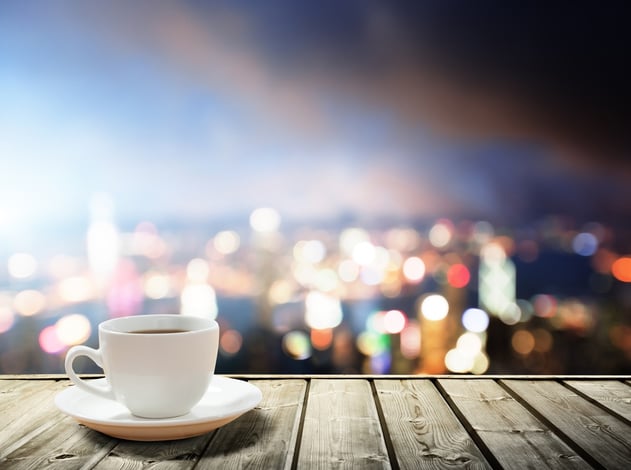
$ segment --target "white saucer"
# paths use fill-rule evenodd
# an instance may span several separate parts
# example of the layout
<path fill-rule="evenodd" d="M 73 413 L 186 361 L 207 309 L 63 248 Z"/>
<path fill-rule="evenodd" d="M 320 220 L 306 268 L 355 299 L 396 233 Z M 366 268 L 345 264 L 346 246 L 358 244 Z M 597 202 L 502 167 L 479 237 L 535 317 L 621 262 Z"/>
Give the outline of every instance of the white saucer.
<path fill-rule="evenodd" d="M 262 398 L 262 393 L 258 388 L 247 382 L 220 376 L 213 376 L 207 391 L 199 403 L 186 415 L 164 419 L 147 419 L 134 416 L 120 403 L 88 393 L 75 386 L 69 387 L 56 395 L 55 404 L 63 412 L 88 427 L 113 437 L 132 440 L 153 441 L 181 439 L 206 433 L 232 421 L 256 406 Z M 104 383 L 107 379 L 95 379 L 94 384 Z"/>

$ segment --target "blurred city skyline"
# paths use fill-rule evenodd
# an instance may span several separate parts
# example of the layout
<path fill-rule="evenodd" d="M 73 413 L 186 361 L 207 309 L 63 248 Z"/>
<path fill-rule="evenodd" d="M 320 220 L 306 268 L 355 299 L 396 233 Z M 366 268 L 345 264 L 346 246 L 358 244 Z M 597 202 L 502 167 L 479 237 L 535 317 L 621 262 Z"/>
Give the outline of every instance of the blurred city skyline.
<path fill-rule="evenodd" d="M 296 5 L 291 2 L 265 2 L 265 6 L 242 2 L 113 2 L 106 7 L 97 2 L 3 2 L 0 14 L 0 232 L 13 232 L 18 239 L 38 221 L 65 224 L 87 219 L 88 203 L 94 192 L 106 192 L 114 199 L 119 220 L 198 220 L 247 214 L 258 206 L 274 207 L 287 220 L 329 220 L 350 215 L 366 219 L 382 217 L 402 221 L 443 217 L 484 218 L 507 223 L 530 222 L 550 213 L 625 225 L 631 212 L 631 175 L 623 121 L 628 111 L 619 84 L 625 79 L 619 54 L 625 34 L 618 27 L 621 17 L 613 7 L 504 7 L 484 2 L 474 7 L 428 1 L 416 7 L 354 2 Z"/>

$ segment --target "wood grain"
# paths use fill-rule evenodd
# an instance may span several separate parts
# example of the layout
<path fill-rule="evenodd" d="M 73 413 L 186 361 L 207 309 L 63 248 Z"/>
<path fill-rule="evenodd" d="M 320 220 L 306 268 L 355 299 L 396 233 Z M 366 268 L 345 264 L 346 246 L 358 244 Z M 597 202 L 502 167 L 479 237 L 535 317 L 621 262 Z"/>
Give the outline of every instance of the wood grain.
<path fill-rule="evenodd" d="M 555 381 L 522 381 L 508 380 L 503 382 L 539 413 L 598 462 L 606 468 L 631 468 L 631 426 L 624 423 Z"/>
<path fill-rule="evenodd" d="M 594 400 L 603 406 L 611 410 L 630 421 L 631 421 L 631 386 L 621 382 L 609 380 L 581 381 L 570 380 L 565 382 L 566 384 Z"/>
<path fill-rule="evenodd" d="M 132 470 L 137 469 L 158 469 L 162 470 L 177 469 L 190 469 L 196 464 L 211 437 L 211 433 L 200 436 L 181 440 L 153 442 L 138 442 L 122 440 L 96 464 L 93 468 L 101 470 L 118 469 Z"/>
<path fill-rule="evenodd" d="M 289 379 L 287 380 L 256 380 L 250 382 L 262 390 L 263 398 L 262 402 L 252 411 L 233 422 L 218 430 L 196 468 L 203 469 L 259 468 L 272 469 L 290 468 L 293 459 L 307 384 L 304 379 Z"/>
<path fill-rule="evenodd" d="M 481 380 L 452 379 L 438 381 L 463 416 L 491 452 L 496 460 L 506 469 L 541 468 L 591 468 L 588 464 L 544 425 L 496 383 L 491 380 Z"/>
<path fill-rule="evenodd" d="M 40 434 L 47 431 L 57 425 L 64 417 L 57 409 L 53 402 L 54 395 L 67 386 L 67 382 L 36 382 L 32 384 L 28 383 L 23 387 L 17 387 L 12 391 L 18 395 L 3 394 L 0 417 L 0 468 L 5 464 L 1 464 L 8 455 Z M 23 396 L 20 391 L 24 392 Z"/>
<path fill-rule="evenodd" d="M 345 468 L 369 469 L 376 468 L 390 468 L 387 451 L 370 385 L 367 380 L 313 379 L 311 383 L 304 421 L 304 426 L 297 469 L 310 468 L 316 469 Z"/>
<path fill-rule="evenodd" d="M 489 464 L 430 380 L 404 380 L 400 381 L 376 380 L 375 384 L 383 413 L 399 466 L 403 468 L 436 469 L 451 469 L 455 467 L 477 469 L 490 468 Z"/>
<path fill-rule="evenodd" d="M 430 380 L 425 377 L 311 377 L 257 378 L 251 381 L 263 391 L 263 399 L 258 407 L 216 431 L 190 439 L 160 442 L 134 442 L 114 439 L 80 425 L 55 408 L 54 396 L 70 384 L 68 380 L 40 376 L 7 378 L 0 376 L 0 466 L 2 470 L 81 469 L 298 468 L 489 468 L 631 468 L 631 383 L 629 377 L 499 378 L 440 377 Z"/>

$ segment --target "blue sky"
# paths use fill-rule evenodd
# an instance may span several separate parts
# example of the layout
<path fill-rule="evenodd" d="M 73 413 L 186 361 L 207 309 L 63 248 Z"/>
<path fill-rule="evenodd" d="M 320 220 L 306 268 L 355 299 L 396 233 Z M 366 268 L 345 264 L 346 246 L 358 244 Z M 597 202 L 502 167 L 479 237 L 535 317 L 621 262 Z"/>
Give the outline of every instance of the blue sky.
<path fill-rule="evenodd" d="M 67 220 L 87 212 L 89 196 L 97 190 L 112 194 L 120 217 L 139 220 L 175 217 L 214 218 L 272 205 L 289 218 L 327 218 L 346 212 L 405 219 L 459 215 L 475 217 L 530 217 L 544 210 L 573 212 L 588 208 L 596 215 L 604 200 L 617 216 L 628 212 L 629 172 L 617 169 L 620 160 L 575 151 L 581 144 L 537 126 L 542 114 L 529 115 L 528 101 L 500 91 L 490 82 L 477 87 L 441 67 L 432 57 L 449 55 L 421 36 L 410 36 L 398 16 L 382 8 L 351 2 L 340 12 L 326 2 L 305 12 L 274 1 L 268 10 L 245 2 L 155 2 L 113 3 L 105 9 L 99 2 L 5 2 L 0 9 L 0 223 L 27 224 L 34 219 Z"/>

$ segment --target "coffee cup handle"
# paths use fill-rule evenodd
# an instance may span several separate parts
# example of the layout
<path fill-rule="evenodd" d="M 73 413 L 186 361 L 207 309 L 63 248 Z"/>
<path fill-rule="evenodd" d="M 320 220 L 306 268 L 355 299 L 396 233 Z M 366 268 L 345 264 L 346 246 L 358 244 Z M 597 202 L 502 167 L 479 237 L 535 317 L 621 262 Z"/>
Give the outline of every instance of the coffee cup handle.
<path fill-rule="evenodd" d="M 100 350 L 96 350 L 86 346 L 82 346 L 73 346 L 68 352 L 65 359 L 65 369 L 68 376 L 75 385 L 85 391 L 107 399 L 116 400 L 112 389 L 110 385 L 102 386 L 94 385 L 78 377 L 73 368 L 73 363 L 76 358 L 80 356 L 85 356 L 92 360 L 96 365 L 102 368 L 102 358 Z"/>

